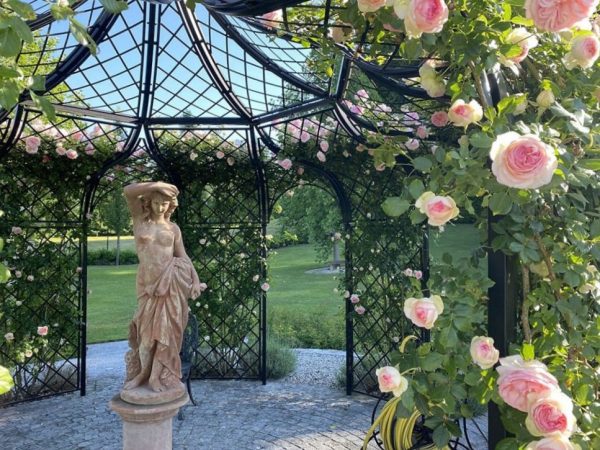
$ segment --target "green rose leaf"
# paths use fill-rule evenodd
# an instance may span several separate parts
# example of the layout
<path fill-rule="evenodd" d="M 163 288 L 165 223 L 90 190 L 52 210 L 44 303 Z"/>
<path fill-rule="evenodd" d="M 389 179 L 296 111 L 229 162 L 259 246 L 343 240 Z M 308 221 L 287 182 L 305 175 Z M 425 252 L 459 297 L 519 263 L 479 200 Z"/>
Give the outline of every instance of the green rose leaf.
<path fill-rule="evenodd" d="M 578 165 L 583 168 L 596 171 L 600 170 L 600 159 L 585 159 L 580 161 L 579 161 Z"/>
<path fill-rule="evenodd" d="M 450 433 L 443 423 L 435 428 L 432 435 L 433 441 L 437 448 L 441 449 L 445 447 L 448 443 L 451 437 Z"/>
<path fill-rule="evenodd" d="M 421 156 L 414 159 L 413 160 L 413 165 L 415 169 L 425 173 L 429 172 L 431 168 L 433 165 L 432 161 L 429 158 Z"/>
<path fill-rule="evenodd" d="M 2 28 L 0 31 L 0 56 L 9 58 L 17 56 L 19 54 L 21 47 L 21 40 L 17 32 L 12 28 Z"/>
<path fill-rule="evenodd" d="M 411 182 L 409 186 L 409 191 L 411 195 L 414 199 L 418 199 L 422 193 L 423 193 L 425 188 L 423 183 L 421 180 L 417 179 Z"/>
<path fill-rule="evenodd" d="M 36 18 L 36 14 L 30 4 L 22 2 L 18 0 L 7 0 L 7 3 L 12 10 L 17 14 L 23 18 L 27 20 L 32 20 Z"/>
<path fill-rule="evenodd" d="M 527 361 L 531 361 L 535 359 L 535 349 L 534 345 L 528 343 L 524 343 L 522 349 L 522 355 L 524 360 Z"/>
<path fill-rule="evenodd" d="M 12 376 L 11 375 L 8 369 L 2 366 L 0 366 L 0 395 L 5 393 L 9 391 L 13 386 L 14 385 Z"/>
<path fill-rule="evenodd" d="M 492 194 L 492 195 L 489 201 L 489 206 L 492 211 L 494 215 L 500 215 L 507 214 L 511 211 L 513 202 L 510 195 L 506 192 L 500 192 Z"/>
<path fill-rule="evenodd" d="M 393 217 L 398 217 L 405 213 L 408 209 L 410 207 L 410 203 L 400 197 L 389 197 L 381 204 L 382 208 L 386 215 Z"/>
<path fill-rule="evenodd" d="M 128 5 L 126 1 L 118 0 L 100 0 L 100 2 L 103 6 L 106 11 L 112 14 L 119 14 L 124 10 L 128 9 Z"/>

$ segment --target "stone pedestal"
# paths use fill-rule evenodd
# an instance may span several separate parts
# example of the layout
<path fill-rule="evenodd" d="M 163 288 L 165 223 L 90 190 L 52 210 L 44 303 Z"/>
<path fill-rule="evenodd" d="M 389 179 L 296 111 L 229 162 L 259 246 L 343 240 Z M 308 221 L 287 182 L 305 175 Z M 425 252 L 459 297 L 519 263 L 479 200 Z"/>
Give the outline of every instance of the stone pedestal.
<path fill-rule="evenodd" d="M 184 406 L 190 399 L 186 391 L 178 398 L 168 402 L 159 404 L 135 404 L 126 402 L 122 399 L 120 394 L 115 395 L 110 402 L 110 408 L 121 416 L 123 423 L 123 450 L 172 450 L 172 419 L 178 412 L 180 407 Z"/>

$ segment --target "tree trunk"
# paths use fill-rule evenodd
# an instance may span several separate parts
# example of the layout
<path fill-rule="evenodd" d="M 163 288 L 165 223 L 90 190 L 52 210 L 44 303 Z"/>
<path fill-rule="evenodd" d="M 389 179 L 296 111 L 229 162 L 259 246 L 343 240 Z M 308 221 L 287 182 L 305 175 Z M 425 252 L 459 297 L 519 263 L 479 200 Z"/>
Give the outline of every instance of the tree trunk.
<path fill-rule="evenodd" d="M 119 266 L 120 260 L 120 231 L 118 231 L 117 233 L 117 237 L 116 256 L 116 266 Z"/>

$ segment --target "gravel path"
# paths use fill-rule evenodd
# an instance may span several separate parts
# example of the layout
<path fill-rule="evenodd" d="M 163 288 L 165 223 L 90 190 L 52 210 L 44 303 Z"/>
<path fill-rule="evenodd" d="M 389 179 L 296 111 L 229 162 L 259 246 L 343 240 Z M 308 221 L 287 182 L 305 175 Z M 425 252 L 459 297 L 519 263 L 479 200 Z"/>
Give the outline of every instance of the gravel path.
<path fill-rule="evenodd" d="M 347 397 L 341 388 L 334 388 L 338 371 L 345 359 L 345 351 L 297 349 L 298 362 L 296 371 L 282 380 L 269 382 L 266 386 L 254 381 L 234 381 L 193 380 L 192 389 L 198 406 L 189 405 L 184 408 L 184 420 L 173 420 L 173 449 L 207 450 L 359 450 L 369 425 L 375 399 L 358 394 Z M 108 401 L 121 388 L 125 373 L 123 356 L 127 348 L 127 341 L 89 345 L 87 364 L 88 381 L 86 397 L 73 393 L 0 409 L 0 449 L 5 450 L 61 450 L 66 449 L 117 450 L 121 448 L 121 421 L 108 407 Z M 484 450 L 488 446 L 479 438 L 472 443 L 475 450 Z M 372 442 L 368 450 L 378 449 Z"/>

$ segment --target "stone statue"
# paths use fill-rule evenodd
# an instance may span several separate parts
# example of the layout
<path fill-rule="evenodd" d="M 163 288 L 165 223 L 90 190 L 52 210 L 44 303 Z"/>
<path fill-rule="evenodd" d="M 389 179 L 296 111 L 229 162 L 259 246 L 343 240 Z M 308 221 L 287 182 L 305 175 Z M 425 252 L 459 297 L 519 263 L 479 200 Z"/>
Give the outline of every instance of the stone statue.
<path fill-rule="evenodd" d="M 162 182 L 143 182 L 126 186 L 124 192 L 133 221 L 133 229 L 139 263 L 137 278 L 137 290 L 138 306 L 130 325 L 129 336 L 130 349 L 126 356 L 127 368 L 127 379 L 121 394 L 123 400 L 133 403 L 154 403 L 169 401 L 183 389 L 182 396 L 186 393 L 181 381 L 181 363 L 179 354 L 188 317 L 187 299 L 199 297 L 202 289 L 198 276 L 184 248 L 180 228 L 169 219 L 177 205 L 178 189 L 173 185 Z"/>

